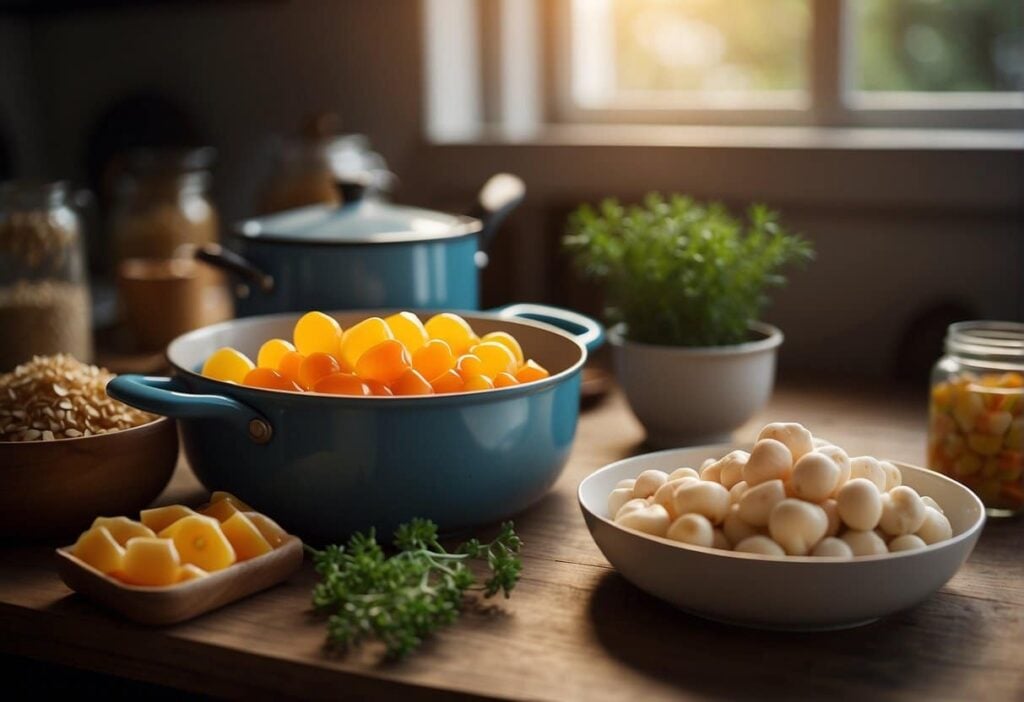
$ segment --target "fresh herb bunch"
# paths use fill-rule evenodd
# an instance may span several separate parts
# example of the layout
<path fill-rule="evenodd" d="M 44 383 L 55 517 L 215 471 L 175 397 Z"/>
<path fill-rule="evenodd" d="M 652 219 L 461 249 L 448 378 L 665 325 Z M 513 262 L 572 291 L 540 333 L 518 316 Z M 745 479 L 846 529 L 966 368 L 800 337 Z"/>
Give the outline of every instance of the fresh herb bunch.
<path fill-rule="evenodd" d="M 585 204 L 572 214 L 564 244 L 581 274 L 604 285 L 610 307 L 608 312 L 612 322 L 625 322 L 625 336 L 636 342 L 676 346 L 717 346 L 744 342 L 749 339 L 748 322 L 757 320 L 768 301 L 765 290 L 786 283 L 778 271 L 787 264 L 807 262 L 814 257 L 811 243 L 782 229 L 777 214 L 760 205 L 751 206 L 745 223 L 733 217 L 721 203 L 706 204 L 676 194 L 667 199 L 653 192 L 645 198 L 643 205 L 624 206 L 614 199 L 604 201 L 597 209 Z"/>
<path fill-rule="evenodd" d="M 410 653 L 432 632 L 455 621 L 469 591 L 481 591 L 487 598 L 502 592 L 507 598 L 518 581 L 522 565 L 519 555 L 522 543 L 510 522 L 503 523 L 497 537 L 487 544 L 471 538 L 451 553 L 438 543 L 436 524 L 429 520 L 415 519 L 396 529 L 394 543 L 397 553 L 388 557 L 377 541 L 373 530 L 353 535 L 346 546 L 329 546 L 321 551 L 309 548 L 321 580 L 313 589 L 313 605 L 318 612 L 328 615 L 328 644 L 342 650 L 353 648 L 370 639 L 383 641 L 388 657 L 401 658 Z M 466 563 L 472 560 L 486 561 L 490 576 L 481 584 Z"/>

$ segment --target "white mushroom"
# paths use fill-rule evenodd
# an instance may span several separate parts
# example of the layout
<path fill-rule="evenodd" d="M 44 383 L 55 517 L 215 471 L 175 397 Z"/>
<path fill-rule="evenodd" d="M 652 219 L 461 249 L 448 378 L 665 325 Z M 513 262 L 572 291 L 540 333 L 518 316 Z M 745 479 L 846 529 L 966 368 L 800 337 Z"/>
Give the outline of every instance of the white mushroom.
<path fill-rule="evenodd" d="M 878 460 L 869 456 L 860 456 L 851 458 L 851 479 L 856 478 L 865 478 L 872 482 L 876 487 L 879 492 L 886 492 L 886 475 Z"/>
<path fill-rule="evenodd" d="M 720 523 L 725 517 L 729 507 L 729 493 L 724 487 L 717 483 L 708 481 L 686 481 L 675 489 L 673 500 L 676 515 L 684 515 L 690 513 L 702 514 L 715 524 Z"/>
<path fill-rule="evenodd" d="M 744 493 L 738 504 L 738 512 L 740 517 L 749 524 L 756 527 L 768 526 L 769 516 L 776 504 L 785 498 L 785 488 L 782 480 L 774 479 L 751 487 Z"/>
<path fill-rule="evenodd" d="M 616 488 L 609 494 L 607 506 L 607 514 L 613 519 L 624 505 L 632 499 L 632 488 Z"/>
<path fill-rule="evenodd" d="M 684 543 L 706 547 L 712 547 L 714 540 L 714 530 L 708 519 L 698 513 L 685 514 L 677 519 L 669 526 L 666 534 L 667 538 Z"/>
<path fill-rule="evenodd" d="M 837 500 L 829 498 L 820 504 L 827 517 L 828 521 L 828 527 L 826 531 L 826 537 L 833 537 L 837 535 L 842 523 L 838 510 Z"/>
<path fill-rule="evenodd" d="M 785 444 L 790 451 L 794 461 L 815 448 L 812 433 L 801 424 L 792 422 L 779 422 L 766 425 L 758 435 L 757 440 L 768 439 L 773 439 Z"/>
<path fill-rule="evenodd" d="M 726 550 L 731 550 L 731 544 L 722 529 L 715 528 L 713 534 L 712 547 L 717 549 Z"/>
<path fill-rule="evenodd" d="M 732 505 L 722 524 L 722 529 L 725 535 L 732 544 L 737 544 L 748 537 L 762 534 L 761 530 L 749 524 L 740 517 L 738 505 Z"/>
<path fill-rule="evenodd" d="M 926 507 L 915 490 L 906 486 L 897 486 L 881 497 L 882 503 L 882 513 L 879 525 L 884 532 L 892 536 L 898 536 L 915 533 L 923 524 L 926 514 Z"/>
<path fill-rule="evenodd" d="M 775 556 L 786 556 L 784 549 L 770 538 L 762 535 L 756 535 L 744 539 L 735 546 L 734 551 L 741 552 Z"/>
<path fill-rule="evenodd" d="M 949 520 L 939 511 L 933 507 L 925 505 L 925 518 L 920 528 L 916 531 L 916 535 L 922 539 L 924 543 L 928 545 L 946 540 L 952 537 L 952 529 Z M 929 498 L 922 498 L 923 503 Z"/>
<path fill-rule="evenodd" d="M 665 472 L 653 469 L 643 471 L 636 479 L 634 487 L 634 497 L 641 498 L 645 498 L 653 495 L 661 485 L 668 481 L 669 476 Z"/>
<path fill-rule="evenodd" d="M 815 546 L 810 555 L 817 557 L 846 558 L 853 558 L 853 552 L 848 544 L 840 539 L 829 536 L 824 538 Z"/>
<path fill-rule="evenodd" d="M 718 475 L 719 482 L 725 487 L 729 489 L 742 480 L 743 467 L 749 459 L 750 455 L 747 451 L 735 450 L 726 455 L 715 464 L 719 466 Z"/>
<path fill-rule="evenodd" d="M 618 516 L 615 520 L 617 524 L 645 533 L 657 536 L 665 536 L 671 521 L 667 510 L 658 504 L 652 504 L 640 509 L 632 510 Z"/>
<path fill-rule="evenodd" d="M 828 519 L 823 509 L 817 505 L 798 499 L 783 499 L 773 508 L 769 520 L 769 532 L 773 540 L 783 547 L 788 555 L 805 556 L 825 535 L 828 527 Z"/>
<path fill-rule="evenodd" d="M 831 495 L 834 491 L 841 472 L 839 467 L 833 459 L 821 452 L 813 451 L 804 455 L 795 463 L 789 480 L 791 489 L 796 498 L 817 503 L 822 502 Z"/>
<path fill-rule="evenodd" d="M 902 475 L 899 469 L 892 463 L 888 461 L 882 460 L 878 462 L 886 478 L 886 485 L 885 490 L 890 491 L 895 487 L 902 485 Z"/>
<path fill-rule="evenodd" d="M 646 499 L 640 498 L 633 498 L 624 503 L 615 514 L 613 519 L 616 521 L 621 517 L 627 513 L 648 507 L 649 505 Z"/>
<path fill-rule="evenodd" d="M 912 534 L 906 534 L 897 537 L 890 541 L 888 545 L 889 552 L 894 552 L 914 550 L 924 548 L 927 544 L 919 537 Z"/>
<path fill-rule="evenodd" d="M 691 477 L 698 480 L 700 477 L 698 471 L 688 467 L 682 467 L 674 470 L 668 477 L 669 480 L 676 480 L 687 477 Z"/>
<path fill-rule="evenodd" d="M 865 478 L 853 478 L 844 485 L 839 491 L 836 498 L 839 516 L 846 525 L 852 529 L 862 531 L 868 531 L 873 529 L 877 526 L 882 514 L 882 507 L 881 498 L 875 485 L 869 480 Z"/>
<path fill-rule="evenodd" d="M 864 530 L 847 530 L 840 538 L 840 539 L 848 545 L 854 556 L 859 556 L 883 554 L 888 553 L 888 549 L 885 541 L 872 530 L 863 531 Z"/>
<path fill-rule="evenodd" d="M 820 446 L 816 446 L 815 451 L 825 455 L 832 459 L 839 468 L 840 472 L 832 496 L 851 478 L 851 463 L 850 458 L 844 450 L 834 445 L 827 444 Z"/>
<path fill-rule="evenodd" d="M 730 488 L 730 504 L 737 504 L 748 488 L 748 484 L 746 482 L 741 480 Z"/>
<path fill-rule="evenodd" d="M 944 511 L 936 500 L 929 496 L 920 496 L 925 505 L 932 508 L 936 510 L 941 514 L 944 514 Z"/>
<path fill-rule="evenodd" d="M 636 483 L 636 479 L 632 478 L 628 478 L 619 481 L 616 485 L 614 489 L 627 488 L 632 490 Z"/>
<path fill-rule="evenodd" d="M 792 455 L 789 449 L 779 441 L 770 438 L 761 440 L 755 444 L 747 461 L 742 470 L 742 478 L 752 487 L 770 480 L 787 478 L 792 468 Z"/>

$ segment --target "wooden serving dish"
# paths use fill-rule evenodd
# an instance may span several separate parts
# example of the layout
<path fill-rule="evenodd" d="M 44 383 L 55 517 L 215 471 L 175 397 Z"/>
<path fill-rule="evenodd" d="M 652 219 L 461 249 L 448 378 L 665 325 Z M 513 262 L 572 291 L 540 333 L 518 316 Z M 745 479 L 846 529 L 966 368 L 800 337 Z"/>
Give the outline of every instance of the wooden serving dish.
<path fill-rule="evenodd" d="M 0 442 L 0 539 L 36 540 L 76 534 L 86 528 L 97 515 L 136 514 L 151 503 L 167 485 L 173 473 L 178 457 L 178 436 L 175 422 L 164 416 L 153 421 L 130 429 L 93 436 L 45 441 Z"/>
<path fill-rule="evenodd" d="M 195 617 L 272 586 L 286 579 L 300 568 L 303 560 L 302 540 L 290 535 L 286 541 L 269 553 L 191 581 L 164 587 L 144 587 L 125 584 L 89 566 L 72 555 L 70 546 L 57 549 L 59 575 L 65 584 L 74 591 L 138 623 L 157 626 L 178 623 Z"/>

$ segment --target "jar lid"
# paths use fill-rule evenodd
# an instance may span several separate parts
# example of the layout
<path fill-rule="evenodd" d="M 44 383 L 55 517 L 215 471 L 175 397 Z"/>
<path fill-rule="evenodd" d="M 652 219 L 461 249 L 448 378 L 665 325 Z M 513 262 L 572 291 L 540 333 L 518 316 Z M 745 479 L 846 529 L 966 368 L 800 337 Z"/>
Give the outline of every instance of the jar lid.
<path fill-rule="evenodd" d="M 982 359 L 1007 361 L 1024 359 L 1024 324 L 1016 322 L 1002 321 L 967 321 L 951 324 L 948 330 L 946 340 L 947 352 L 963 357 Z"/>
<path fill-rule="evenodd" d="M 279 243 L 328 244 L 364 244 L 407 243 L 448 239 L 477 234 L 482 226 L 480 220 L 470 217 L 399 205 L 373 199 L 364 199 L 338 206 L 328 205 L 313 205 L 244 221 L 236 226 L 236 232 L 241 238 Z"/>

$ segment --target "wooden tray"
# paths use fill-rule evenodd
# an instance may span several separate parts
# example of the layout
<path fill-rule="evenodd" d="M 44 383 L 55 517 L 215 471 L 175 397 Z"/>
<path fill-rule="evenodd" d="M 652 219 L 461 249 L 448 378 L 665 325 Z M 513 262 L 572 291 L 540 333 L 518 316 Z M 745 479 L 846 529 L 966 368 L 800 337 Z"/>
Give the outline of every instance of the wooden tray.
<path fill-rule="evenodd" d="M 300 568 L 303 560 L 302 540 L 290 535 L 286 541 L 269 553 L 191 581 L 164 587 L 144 587 L 125 584 L 91 567 L 71 555 L 70 546 L 57 549 L 59 574 L 64 583 L 74 591 L 136 622 L 148 625 L 166 625 L 185 621 L 272 586 L 286 579 Z"/>

